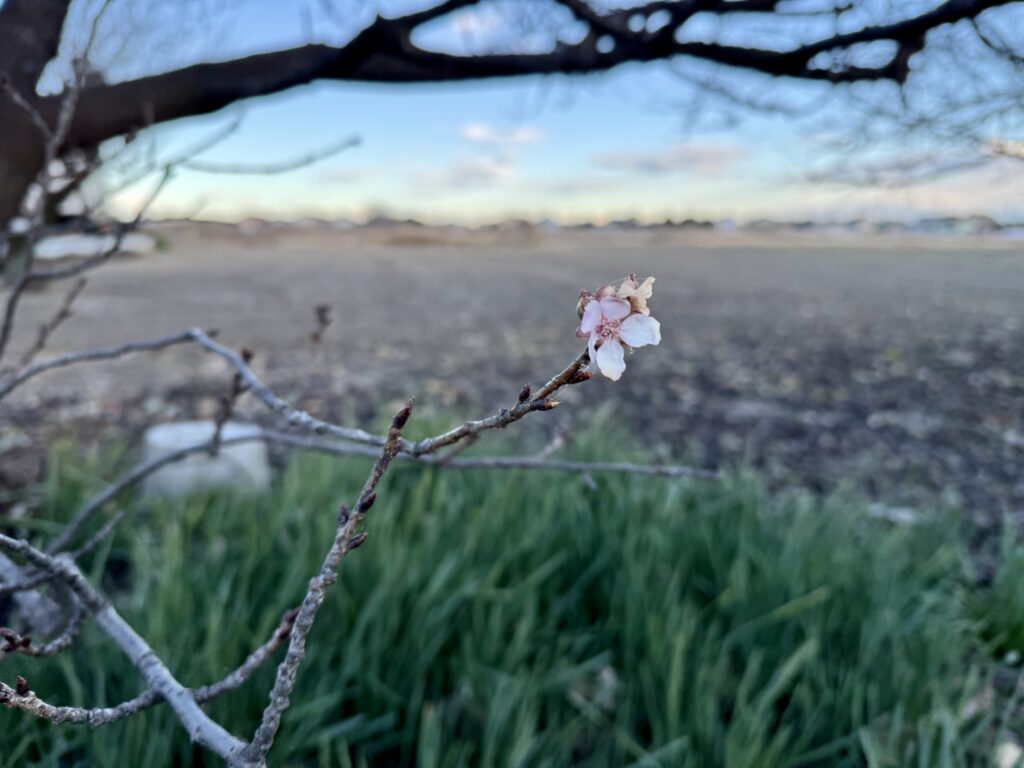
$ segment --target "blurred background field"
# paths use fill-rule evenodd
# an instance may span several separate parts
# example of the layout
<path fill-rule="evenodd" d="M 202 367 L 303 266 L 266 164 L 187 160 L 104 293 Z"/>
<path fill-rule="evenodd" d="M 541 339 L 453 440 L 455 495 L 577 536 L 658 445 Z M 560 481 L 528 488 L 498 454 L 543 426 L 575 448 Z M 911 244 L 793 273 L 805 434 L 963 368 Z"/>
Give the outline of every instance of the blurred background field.
<path fill-rule="evenodd" d="M 754 467 L 772 488 L 797 486 L 822 493 L 850 485 L 872 502 L 917 508 L 942 499 L 991 535 L 1005 515 L 1019 515 L 1024 499 L 1019 469 L 1024 452 L 1024 255 L 1014 239 L 973 238 L 735 234 L 656 228 L 635 231 L 512 229 L 467 230 L 391 225 L 338 232 L 326 226 L 286 226 L 250 233 L 230 225 L 170 223 L 154 227 L 163 249 L 141 257 L 121 259 L 97 273 L 75 307 L 75 321 L 60 328 L 50 342 L 53 354 L 94 345 L 162 334 L 192 325 L 220 329 L 224 344 L 254 349 L 256 367 L 283 395 L 320 415 L 366 423 L 379 411 L 415 395 L 419 408 L 471 417 L 510 403 L 524 381 L 542 381 L 575 355 L 576 293 L 632 272 L 657 276 L 651 309 L 662 324 L 664 341 L 658 349 L 630 358 L 628 375 L 618 384 L 600 380 L 573 391 L 574 402 L 556 419 L 522 425 L 539 443 L 561 423 L 582 428 L 601 404 L 612 406 L 612 423 L 661 450 L 663 457 L 711 468 Z M 28 435 L 48 425 L 59 435 L 76 422 L 87 436 L 102 422 L 136 430 L 150 421 L 212 416 L 231 378 L 221 362 L 198 350 L 185 348 L 47 377 L 0 407 L 17 430 Z M 26 328 L 43 321 L 57 297 L 42 291 L 25 299 Z M 36 443 L 34 457 L 16 452 L 0 472 L 41 472 L 43 443 Z M 333 306 L 335 320 L 319 345 L 309 342 L 317 304 Z M 266 420 L 260 406 L 243 398 L 240 414 Z"/>
<path fill-rule="evenodd" d="M 714 483 L 603 476 L 592 481 L 548 473 L 444 472 L 404 464 L 390 475 L 369 521 L 369 542 L 342 565 L 342 575 L 311 638 L 313 647 L 275 749 L 275 764 L 337 766 L 654 766 L 991 765 L 1021 714 L 1022 677 L 1012 662 L 1024 649 L 1018 582 L 1024 575 L 1024 550 L 1010 539 L 984 582 L 967 556 L 962 525 L 939 508 L 916 526 L 898 526 L 869 517 L 862 503 L 847 496 L 769 495 L 755 478 L 736 474 Z M 87 560 L 87 572 L 188 685 L 219 678 L 268 636 L 284 610 L 300 599 L 334 526 L 337 499 L 350 497 L 363 480 L 363 462 L 306 457 L 289 464 L 273 494 L 258 498 L 219 493 L 173 502 L 129 501 L 118 534 Z M 55 726 L 12 712 L 0 736 L 3 765 L 126 765 L 207 765 L 165 708 L 157 707 L 135 718 L 98 728 Z M 132 669 L 91 626 L 70 652 L 49 660 L 8 658 L 9 674 L 25 674 L 36 691 L 61 691 L 64 704 L 95 706 L 115 703 L 141 691 Z M 68 445 L 55 451 L 37 517 L 25 523 L 43 533 L 70 513 L 124 457 L 109 451 L 85 461 Z M 258 720 L 274 670 L 268 665 L 244 686 L 210 705 L 211 714 L 242 733 Z M 629 438 L 608 441 L 610 427 L 601 423 L 579 437 L 578 452 L 586 459 L 622 458 Z"/>

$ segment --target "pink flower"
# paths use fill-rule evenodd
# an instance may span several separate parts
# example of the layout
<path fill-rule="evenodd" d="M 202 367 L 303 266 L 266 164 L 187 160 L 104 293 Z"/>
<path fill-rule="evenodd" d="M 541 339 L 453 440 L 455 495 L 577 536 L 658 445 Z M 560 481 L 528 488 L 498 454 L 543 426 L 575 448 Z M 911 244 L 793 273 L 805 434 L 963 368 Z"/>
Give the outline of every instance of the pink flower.
<path fill-rule="evenodd" d="M 605 376 L 613 380 L 618 380 L 625 369 L 624 346 L 631 348 L 660 344 L 660 323 L 645 313 L 635 312 L 631 302 L 618 296 L 613 288 L 607 286 L 592 294 L 584 294 L 581 321 L 577 334 L 581 338 L 589 337 L 590 358 Z"/>

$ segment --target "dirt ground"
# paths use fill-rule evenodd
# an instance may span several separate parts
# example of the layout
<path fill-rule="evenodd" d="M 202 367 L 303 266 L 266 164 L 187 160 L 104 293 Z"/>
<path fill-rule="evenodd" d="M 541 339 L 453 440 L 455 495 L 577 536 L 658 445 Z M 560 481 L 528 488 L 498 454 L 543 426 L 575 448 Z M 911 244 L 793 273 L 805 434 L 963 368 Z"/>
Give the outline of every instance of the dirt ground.
<path fill-rule="evenodd" d="M 259 369 L 289 397 L 328 416 L 366 422 L 382 406 L 412 394 L 433 409 L 472 416 L 513 399 L 522 382 L 546 379 L 577 352 L 575 305 L 578 291 L 630 273 L 657 276 L 651 313 L 662 322 L 663 344 L 630 357 L 622 382 L 598 380 L 579 388 L 563 414 L 581 424 L 602 404 L 611 404 L 611 418 L 675 457 L 710 467 L 756 466 L 774 482 L 827 490 L 846 485 L 891 505 L 926 506 L 941 498 L 962 505 L 972 519 L 985 524 L 1024 509 L 1024 245 L 970 240 L 903 241 L 653 233 L 582 233 L 521 237 L 412 230 L 236 235 L 213 225 L 161 228 L 171 247 L 145 257 L 118 260 L 96 273 L 75 308 L 75 317 L 55 335 L 49 353 L 160 335 L 194 325 L 218 329 L 225 344 L 254 348 Z M 68 430 L 85 418 L 141 422 L 209 412 L 228 379 L 220 362 L 194 350 L 181 349 L 104 368 L 94 365 L 48 375 L 5 406 L 0 418 L 26 432 L 43 407 Z M 60 297 L 53 291 L 28 297 L 19 333 L 27 339 Z M 309 342 L 315 304 L 332 304 L 336 319 L 319 348 Z M 538 439 L 554 422 L 534 423 Z"/>

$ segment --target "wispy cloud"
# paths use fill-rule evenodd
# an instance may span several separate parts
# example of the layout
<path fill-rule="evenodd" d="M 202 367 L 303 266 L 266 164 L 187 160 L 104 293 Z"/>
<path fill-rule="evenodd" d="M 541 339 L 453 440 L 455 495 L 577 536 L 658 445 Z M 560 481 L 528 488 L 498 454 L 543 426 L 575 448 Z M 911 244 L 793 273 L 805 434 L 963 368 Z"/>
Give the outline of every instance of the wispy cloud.
<path fill-rule="evenodd" d="M 348 185 L 364 182 L 373 174 L 366 169 L 344 168 L 326 168 L 319 171 L 316 175 L 316 181 L 321 184 L 340 185 Z"/>
<path fill-rule="evenodd" d="M 543 139 L 543 133 L 538 130 L 526 127 L 521 127 L 513 129 L 505 129 L 497 128 L 484 122 L 470 122 L 463 125 L 460 130 L 461 137 L 473 143 L 495 146 L 510 145 L 519 145 L 537 143 Z"/>
<path fill-rule="evenodd" d="M 517 174 L 516 163 L 511 156 L 498 154 L 494 155 L 471 156 L 456 158 L 447 167 L 416 172 L 410 176 L 411 182 L 417 187 L 437 190 L 456 191 L 475 188 L 490 187 L 506 183 L 516 178 Z"/>
<path fill-rule="evenodd" d="M 707 176 L 729 170 L 746 156 L 746 150 L 739 145 L 727 143 L 678 143 L 660 150 L 646 152 L 622 151 L 599 153 L 592 156 L 591 161 L 599 167 L 646 175 L 663 175 L 675 173 L 690 173 Z"/>

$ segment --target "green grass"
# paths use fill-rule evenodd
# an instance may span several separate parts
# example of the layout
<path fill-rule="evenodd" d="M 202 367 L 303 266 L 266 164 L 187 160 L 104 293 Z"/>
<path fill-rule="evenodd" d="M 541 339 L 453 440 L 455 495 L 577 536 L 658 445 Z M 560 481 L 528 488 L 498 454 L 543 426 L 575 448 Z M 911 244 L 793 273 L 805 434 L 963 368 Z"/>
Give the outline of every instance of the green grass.
<path fill-rule="evenodd" d="M 998 704 L 969 719 L 961 715 L 965 703 L 987 686 L 991 670 L 981 651 L 996 632 L 1005 647 L 1022 624 L 992 629 L 993 599 L 1019 599 L 1024 557 L 1008 543 L 1002 582 L 983 600 L 971 591 L 963 546 L 949 520 L 901 529 L 867 518 L 854 502 L 771 498 L 749 477 L 709 484 L 601 476 L 592 488 L 580 478 L 534 473 L 430 471 L 403 465 L 387 477 L 367 522 L 369 542 L 346 559 L 310 639 L 308 657 L 272 755 L 272 764 L 292 766 L 733 766 L 989 766 L 996 733 L 1016 726 Z M 128 619 L 188 685 L 219 679 L 267 637 L 284 609 L 298 602 L 330 539 L 337 504 L 354 496 L 366 472 L 366 463 L 304 458 L 289 466 L 273 494 L 257 499 L 214 494 L 178 503 L 133 503 L 112 544 L 85 562 Z M 192 746 L 165 707 L 98 729 L 43 724 L 19 713 L 0 711 L 0 764 L 13 765 L 211 765 L 217 762 Z M 140 692 L 138 677 L 111 644 L 91 627 L 71 652 L 53 660 L 7 659 L 2 678 L 23 674 L 37 693 L 56 704 L 109 705 Z M 210 705 L 211 713 L 238 735 L 249 735 L 259 718 L 274 671 L 270 664 L 241 689 Z M 45 518 L 60 520 L 95 486 L 94 471 L 60 460 L 45 490 Z"/>

